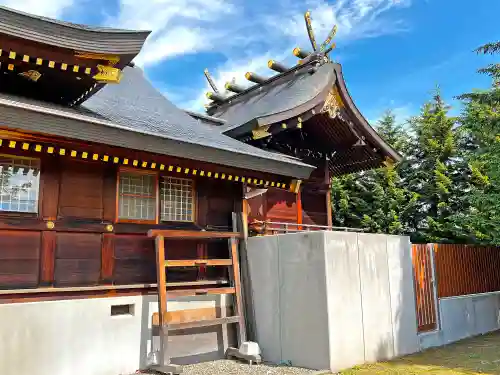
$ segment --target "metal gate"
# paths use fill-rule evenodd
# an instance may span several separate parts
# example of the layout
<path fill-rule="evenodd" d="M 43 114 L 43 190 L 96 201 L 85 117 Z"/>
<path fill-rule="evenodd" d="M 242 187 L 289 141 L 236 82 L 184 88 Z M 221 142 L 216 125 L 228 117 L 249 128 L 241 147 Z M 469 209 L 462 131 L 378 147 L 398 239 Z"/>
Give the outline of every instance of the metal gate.
<path fill-rule="evenodd" d="M 438 329 L 438 314 L 436 290 L 434 259 L 434 244 L 414 244 L 412 247 L 412 259 L 414 275 L 414 282 L 416 301 L 416 308 L 418 327 L 418 332 L 426 332 Z"/>

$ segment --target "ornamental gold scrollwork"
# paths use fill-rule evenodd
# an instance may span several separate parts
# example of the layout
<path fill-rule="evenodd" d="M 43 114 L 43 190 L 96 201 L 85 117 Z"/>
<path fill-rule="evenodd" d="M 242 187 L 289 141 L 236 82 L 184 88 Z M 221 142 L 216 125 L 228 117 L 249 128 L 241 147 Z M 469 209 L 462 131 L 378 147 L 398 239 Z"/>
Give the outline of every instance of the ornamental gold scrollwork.
<path fill-rule="evenodd" d="M 341 108 L 345 106 L 344 105 L 336 87 L 333 87 L 330 91 L 326 99 L 322 109 L 321 112 L 326 113 L 332 118 L 336 118 L 339 114 Z"/>

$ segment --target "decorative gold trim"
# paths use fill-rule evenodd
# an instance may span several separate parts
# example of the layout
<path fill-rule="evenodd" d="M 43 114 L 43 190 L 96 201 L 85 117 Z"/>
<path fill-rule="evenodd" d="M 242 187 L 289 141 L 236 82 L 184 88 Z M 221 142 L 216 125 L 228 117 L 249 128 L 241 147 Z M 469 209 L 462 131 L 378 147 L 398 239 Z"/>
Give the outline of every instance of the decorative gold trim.
<path fill-rule="evenodd" d="M 120 61 L 120 57 L 115 55 L 107 55 L 95 53 L 85 52 L 75 52 L 75 57 L 83 59 L 97 60 L 108 61 L 110 66 L 114 66 Z"/>
<path fill-rule="evenodd" d="M 41 76 L 41 75 L 42 74 L 35 70 L 29 70 L 24 72 L 19 73 L 19 76 L 21 76 L 30 80 L 36 83 Z"/>
<path fill-rule="evenodd" d="M 268 132 L 268 130 L 270 127 L 270 125 L 266 125 L 255 130 L 252 130 L 252 138 L 255 140 L 264 138 L 271 135 L 272 134 Z"/>
<path fill-rule="evenodd" d="M 54 229 L 55 225 L 56 224 L 52 221 L 47 221 L 46 224 L 47 229 L 51 229 L 50 230 Z"/>
<path fill-rule="evenodd" d="M 296 194 L 300 191 L 300 187 L 302 182 L 302 180 L 301 180 L 296 179 L 292 180 L 290 184 L 289 191 L 294 193 Z"/>
<path fill-rule="evenodd" d="M 120 69 L 115 68 L 111 66 L 97 65 L 97 67 L 98 73 L 92 77 L 97 81 L 100 82 L 115 83 L 119 83 L 122 77 L 122 73 Z"/>
<path fill-rule="evenodd" d="M 112 232 L 114 229 L 114 228 L 112 224 L 108 224 L 108 226 L 107 224 L 105 228 L 108 232 Z"/>
<path fill-rule="evenodd" d="M 322 108 L 321 112 L 326 113 L 332 118 L 336 118 L 340 111 L 340 109 L 344 107 L 344 104 L 336 87 L 335 85 L 330 91 L 328 95 Z"/>
<path fill-rule="evenodd" d="M 85 160 L 97 162 L 111 162 L 115 164 L 132 165 L 136 166 L 138 170 L 145 171 L 142 173 L 155 173 L 154 171 L 158 166 L 161 171 L 166 170 L 165 165 L 149 161 L 124 158 L 111 155 L 101 155 L 90 150 L 84 151 L 81 149 L 66 149 L 57 145 L 51 145 L 35 143 L 30 143 L 17 138 L 12 139 L 12 133 L 8 131 L 4 131 L 0 129 L 1 138 L 0 139 L 0 148 L 17 149 L 21 151 L 28 152 L 32 150 L 39 153 L 56 154 L 73 158 L 80 157 Z M 202 169 L 192 169 L 175 165 L 168 165 L 168 171 L 190 176 L 199 176 L 237 182 L 246 182 L 258 186 L 275 186 L 285 189 L 288 185 L 282 182 L 266 181 L 250 177 L 246 177 L 227 174 L 223 172 L 200 170 Z M 260 128 L 264 131 L 270 127 L 270 125 Z M 151 169 L 151 171 L 146 171 L 143 169 Z"/>

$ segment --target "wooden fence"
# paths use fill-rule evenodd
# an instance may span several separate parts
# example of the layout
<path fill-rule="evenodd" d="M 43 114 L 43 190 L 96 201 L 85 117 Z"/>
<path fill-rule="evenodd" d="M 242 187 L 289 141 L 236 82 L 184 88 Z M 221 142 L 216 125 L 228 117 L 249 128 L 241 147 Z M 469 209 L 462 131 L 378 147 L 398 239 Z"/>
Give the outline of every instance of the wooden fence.
<path fill-rule="evenodd" d="M 434 253 L 436 269 L 438 297 L 439 298 L 500 291 L 500 248 L 494 247 L 463 245 L 445 244 L 434 245 Z"/>
<path fill-rule="evenodd" d="M 434 281 L 433 246 L 425 244 L 414 244 L 412 247 L 412 259 L 414 274 L 414 282 L 416 301 L 417 322 L 418 332 L 422 332 L 431 331 L 437 329 L 437 301 L 435 292 Z"/>
<path fill-rule="evenodd" d="M 500 291 L 500 248 L 494 247 L 457 244 L 413 244 L 412 249 L 412 258 L 414 273 L 414 281 L 416 298 L 418 329 L 420 333 L 438 328 L 438 318 L 437 299 L 441 298 Z"/>

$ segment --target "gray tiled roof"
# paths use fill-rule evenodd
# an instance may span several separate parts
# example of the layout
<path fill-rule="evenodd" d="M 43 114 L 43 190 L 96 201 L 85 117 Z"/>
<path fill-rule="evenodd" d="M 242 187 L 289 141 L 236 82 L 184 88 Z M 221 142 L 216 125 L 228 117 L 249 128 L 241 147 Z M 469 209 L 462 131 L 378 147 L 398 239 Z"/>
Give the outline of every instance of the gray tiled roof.
<path fill-rule="evenodd" d="M 323 91 L 327 85 L 331 86 L 335 80 L 335 72 L 330 62 L 320 66 L 314 74 L 309 73 L 309 67 L 305 66 L 293 71 L 287 72 L 274 81 L 267 84 L 263 87 L 256 87 L 253 91 L 247 92 L 241 95 L 237 95 L 228 102 L 220 105 L 216 109 L 209 111 L 210 115 L 226 120 L 227 124 L 220 127 L 220 131 L 226 132 L 247 123 L 248 122 L 269 115 L 292 110 L 313 99 Z"/>
<path fill-rule="evenodd" d="M 12 14 L 22 16 L 28 18 L 36 19 L 55 24 L 69 27 L 82 30 L 100 32 L 116 32 L 120 33 L 124 32 L 129 33 L 135 33 L 139 31 L 133 30 L 129 30 L 109 27 L 101 26 L 93 26 L 81 24 L 74 23 L 60 20 L 48 17 L 36 15 L 25 12 L 7 7 L 0 5 L 0 10 L 3 12 L 7 12 Z"/>
<path fill-rule="evenodd" d="M 211 148 L 219 149 L 258 158 L 279 161 L 286 163 L 299 163 L 282 154 L 268 152 L 243 143 L 199 124 L 193 117 L 173 104 L 157 90 L 152 85 L 145 77 L 141 69 L 137 67 L 127 67 L 123 70 L 124 76 L 119 85 L 107 85 L 101 90 L 87 100 L 82 106 L 118 124 L 132 128 L 136 131 L 147 132 L 182 142 L 192 143 Z"/>
<path fill-rule="evenodd" d="M 307 178 L 314 168 L 293 158 L 281 154 L 268 152 L 243 143 L 222 134 L 216 130 L 203 125 L 186 113 L 172 104 L 148 82 L 139 68 L 126 67 L 121 83 L 117 85 L 108 84 L 90 98 L 81 106 L 72 108 L 0 94 L 0 122 L 12 127 L 49 134 L 157 153 L 251 170 L 301 178 Z"/>
<path fill-rule="evenodd" d="M 45 17 L 41 17 L 0 6 L 0 33 L 13 37 L 77 51 L 119 55 L 128 63 L 134 56 L 138 54 L 151 31 L 145 31 L 127 30 L 88 26 L 61 21 Z"/>

